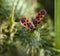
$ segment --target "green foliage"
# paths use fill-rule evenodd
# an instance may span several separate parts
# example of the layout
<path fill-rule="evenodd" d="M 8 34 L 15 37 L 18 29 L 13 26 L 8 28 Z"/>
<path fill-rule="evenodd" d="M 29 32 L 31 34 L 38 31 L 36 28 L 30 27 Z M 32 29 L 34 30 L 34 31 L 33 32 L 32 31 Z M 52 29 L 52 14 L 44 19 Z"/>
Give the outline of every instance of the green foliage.
<path fill-rule="evenodd" d="M 49 56 L 47 55 L 52 56 L 54 55 L 55 56 L 58 52 L 59 51 L 54 48 L 54 37 L 53 30 L 51 22 L 49 15 L 46 15 L 45 19 L 44 17 L 45 21 L 42 21 L 36 28 L 36 30 L 32 31 L 28 30 L 25 28 L 24 28 L 21 26 L 19 21 L 20 17 L 25 16 L 29 18 L 31 18 L 36 14 L 35 9 L 36 7 L 34 3 L 29 0 L 12 0 L 8 1 L 8 0 L 5 1 L 1 0 L 0 5 L 1 6 L 0 13 L 0 30 L 1 28 L 0 33 L 0 37 L 1 35 L 0 40 L 0 50 L 1 48 L 0 53 L 2 54 L 10 49 L 11 46 L 16 46 L 16 48 L 18 44 L 19 46 L 19 44 L 25 48 L 24 50 L 26 50 L 27 54 L 31 53 L 31 56 L 34 56 L 36 54 L 39 56 L 39 55 L 42 56 L 40 55 L 45 56 Z"/>

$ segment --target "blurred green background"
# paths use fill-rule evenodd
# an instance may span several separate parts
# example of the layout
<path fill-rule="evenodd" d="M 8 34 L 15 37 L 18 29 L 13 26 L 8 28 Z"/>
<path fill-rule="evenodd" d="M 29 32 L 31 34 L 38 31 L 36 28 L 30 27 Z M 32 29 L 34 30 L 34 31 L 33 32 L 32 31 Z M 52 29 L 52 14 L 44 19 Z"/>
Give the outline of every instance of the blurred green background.
<path fill-rule="evenodd" d="M 58 0 L 0 0 L 0 56 L 58 56 L 56 55 L 60 56 L 59 54 L 60 52 L 60 46 L 59 42 L 60 38 L 59 35 L 60 37 L 59 32 L 60 34 L 59 28 L 60 30 L 59 25 L 60 27 L 59 20 L 60 16 L 59 15 L 59 9 L 60 11 L 59 7 L 59 3 L 60 4 Z M 39 11 L 43 9 L 45 9 L 47 12 L 47 14 L 42 22 L 37 26 L 35 31 L 31 31 L 26 29 L 27 28 L 22 27 L 20 23 L 20 19 L 23 15 L 24 16 L 32 20 Z"/>
<path fill-rule="evenodd" d="M 60 15 L 60 7 L 59 9 L 60 3 L 59 2 L 60 0 L 55 0 L 55 34 L 56 38 L 55 36 L 56 48 L 59 49 L 60 49 L 60 42 L 59 44 L 60 40 L 60 33 L 59 35 L 60 31 L 60 18 L 59 20 L 60 16 L 59 13 Z"/>

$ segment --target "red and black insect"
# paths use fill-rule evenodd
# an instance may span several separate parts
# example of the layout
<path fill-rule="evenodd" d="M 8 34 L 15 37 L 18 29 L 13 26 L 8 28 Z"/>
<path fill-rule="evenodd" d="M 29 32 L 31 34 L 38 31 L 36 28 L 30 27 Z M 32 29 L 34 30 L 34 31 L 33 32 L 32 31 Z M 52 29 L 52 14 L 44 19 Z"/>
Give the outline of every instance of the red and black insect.
<path fill-rule="evenodd" d="M 42 10 L 39 12 L 38 13 L 34 19 L 33 20 L 34 25 L 37 26 L 37 24 L 39 24 L 44 18 L 46 14 L 46 10 Z"/>
<path fill-rule="evenodd" d="M 42 10 L 39 12 L 38 13 L 34 19 L 32 21 L 25 17 L 22 17 L 20 20 L 21 25 L 26 28 L 30 30 L 34 30 L 36 28 L 37 24 L 39 24 L 44 18 L 46 14 L 46 10 Z"/>
<path fill-rule="evenodd" d="M 32 30 L 35 29 L 35 26 L 32 21 L 25 17 L 22 17 L 20 20 L 21 25 L 28 29 Z"/>

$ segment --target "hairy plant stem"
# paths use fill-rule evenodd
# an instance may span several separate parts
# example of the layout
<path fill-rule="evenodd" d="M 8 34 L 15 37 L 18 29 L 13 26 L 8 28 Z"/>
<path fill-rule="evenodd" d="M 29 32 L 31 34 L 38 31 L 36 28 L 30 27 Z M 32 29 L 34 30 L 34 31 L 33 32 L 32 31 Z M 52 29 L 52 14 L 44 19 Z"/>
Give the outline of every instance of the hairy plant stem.
<path fill-rule="evenodd" d="M 12 0 L 12 8 L 11 19 L 11 23 L 10 34 L 10 40 L 13 40 L 14 33 L 13 30 L 15 25 L 14 18 L 14 8 L 15 10 L 14 5 L 14 0 Z"/>

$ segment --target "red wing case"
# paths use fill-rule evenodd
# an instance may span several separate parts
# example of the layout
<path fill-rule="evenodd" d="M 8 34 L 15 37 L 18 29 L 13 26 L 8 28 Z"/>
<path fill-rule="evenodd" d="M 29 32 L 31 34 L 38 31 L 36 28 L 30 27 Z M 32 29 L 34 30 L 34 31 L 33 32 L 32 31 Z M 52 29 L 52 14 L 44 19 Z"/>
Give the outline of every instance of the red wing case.
<path fill-rule="evenodd" d="M 20 20 L 21 25 L 26 28 L 30 30 L 36 29 L 35 28 L 35 26 L 32 21 L 25 17 L 22 17 Z"/>
<path fill-rule="evenodd" d="M 39 12 L 38 13 L 34 19 L 33 20 L 34 25 L 37 26 L 37 24 L 39 24 L 44 18 L 46 14 L 46 10 L 42 10 Z"/>

